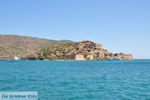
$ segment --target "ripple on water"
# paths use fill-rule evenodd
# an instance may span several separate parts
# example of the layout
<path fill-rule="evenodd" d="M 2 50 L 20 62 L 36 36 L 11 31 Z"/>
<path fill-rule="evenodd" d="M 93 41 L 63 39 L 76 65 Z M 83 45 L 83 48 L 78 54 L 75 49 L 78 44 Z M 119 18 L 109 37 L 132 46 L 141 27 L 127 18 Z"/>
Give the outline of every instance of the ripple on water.
<path fill-rule="evenodd" d="M 39 91 L 39 100 L 150 100 L 150 60 L 134 60 L 132 61 L 60 61 L 19 61 L 14 63 L 6 61 L 0 61 L 0 91 Z"/>

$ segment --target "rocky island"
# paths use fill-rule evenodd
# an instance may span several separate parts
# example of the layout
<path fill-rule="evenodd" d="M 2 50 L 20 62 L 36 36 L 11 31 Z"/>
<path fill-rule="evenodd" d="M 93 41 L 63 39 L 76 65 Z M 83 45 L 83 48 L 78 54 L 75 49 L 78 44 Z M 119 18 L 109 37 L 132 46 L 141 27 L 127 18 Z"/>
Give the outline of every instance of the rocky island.
<path fill-rule="evenodd" d="M 105 49 L 103 49 L 101 44 L 97 44 L 91 41 L 84 41 L 80 42 L 74 42 L 61 44 L 50 46 L 39 51 L 35 54 L 33 55 L 29 55 L 26 57 L 21 59 L 36 60 L 132 60 L 133 58 L 134 57 L 130 54 L 116 53 L 114 54 Z"/>

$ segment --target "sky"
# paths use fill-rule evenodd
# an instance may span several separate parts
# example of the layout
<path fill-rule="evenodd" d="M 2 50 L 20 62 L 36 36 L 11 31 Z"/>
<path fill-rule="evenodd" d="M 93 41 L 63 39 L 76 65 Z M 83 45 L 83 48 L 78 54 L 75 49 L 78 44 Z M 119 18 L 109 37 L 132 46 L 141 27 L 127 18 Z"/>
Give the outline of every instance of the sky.
<path fill-rule="evenodd" d="M 150 5 L 150 0 L 0 0 L 0 34 L 6 35 L 7 34 L 19 35 L 37 37 L 50 39 L 55 40 L 71 40 L 75 41 L 90 40 L 103 45 L 104 48 L 115 53 L 117 52 L 121 52 L 134 55 L 134 58 L 141 59 L 150 59 Z"/>

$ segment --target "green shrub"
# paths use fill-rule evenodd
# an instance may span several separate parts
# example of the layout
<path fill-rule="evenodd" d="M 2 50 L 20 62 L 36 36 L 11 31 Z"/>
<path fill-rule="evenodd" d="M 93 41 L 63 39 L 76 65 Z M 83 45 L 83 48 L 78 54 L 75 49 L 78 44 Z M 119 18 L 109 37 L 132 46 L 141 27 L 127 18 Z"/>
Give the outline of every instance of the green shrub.
<path fill-rule="evenodd" d="M 43 56 L 39 56 L 38 59 L 40 60 L 44 60 L 46 58 Z"/>

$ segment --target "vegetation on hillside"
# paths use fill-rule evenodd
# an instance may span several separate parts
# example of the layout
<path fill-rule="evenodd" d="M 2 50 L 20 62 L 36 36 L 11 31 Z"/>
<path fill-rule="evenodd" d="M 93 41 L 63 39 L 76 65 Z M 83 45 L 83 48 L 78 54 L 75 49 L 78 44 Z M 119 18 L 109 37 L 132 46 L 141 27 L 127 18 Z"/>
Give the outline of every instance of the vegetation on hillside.
<path fill-rule="evenodd" d="M 23 57 L 27 56 L 28 55 L 32 55 L 36 54 L 36 52 L 40 50 L 49 46 L 55 45 L 63 43 L 69 43 L 73 41 L 65 40 L 59 40 L 61 41 L 53 40 L 44 39 L 32 37 L 23 36 L 11 35 L 0 35 L 0 58 L 3 57 L 9 58 L 14 56 Z"/>

